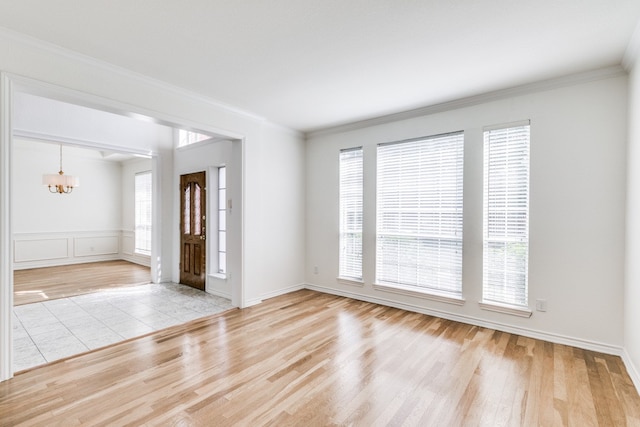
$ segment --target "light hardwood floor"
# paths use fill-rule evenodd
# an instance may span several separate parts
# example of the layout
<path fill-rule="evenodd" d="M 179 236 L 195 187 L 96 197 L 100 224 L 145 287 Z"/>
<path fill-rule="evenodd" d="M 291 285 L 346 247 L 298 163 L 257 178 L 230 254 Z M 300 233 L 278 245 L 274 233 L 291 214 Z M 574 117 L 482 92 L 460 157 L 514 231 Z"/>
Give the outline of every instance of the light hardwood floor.
<path fill-rule="evenodd" d="M 28 371 L 0 384 L 0 425 L 115 425 L 120 426 L 161 425 L 318 426 L 322 425 L 509 426 L 609 426 L 640 425 L 640 399 L 620 358 L 372 304 L 305 290 L 274 298 L 245 310 L 233 310 L 71 359 Z"/>
<path fill-rule="evenodd" d="M 14 306 L 91 293 L 104 289 L 150 283 L 150 268 L 121 260 L 113 261 L 99 262 L 14 271 Z"/>

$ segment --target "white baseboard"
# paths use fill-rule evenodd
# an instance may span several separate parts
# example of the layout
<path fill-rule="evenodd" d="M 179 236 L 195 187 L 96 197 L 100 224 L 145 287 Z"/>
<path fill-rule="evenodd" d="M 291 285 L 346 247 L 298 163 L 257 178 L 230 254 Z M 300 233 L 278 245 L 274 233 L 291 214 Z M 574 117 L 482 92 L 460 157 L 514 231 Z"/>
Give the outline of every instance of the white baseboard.
<path fill-rule="evenodd" d="M 262 299 L 257 298 L 255 299 L 246 300 L 242 308 L 247 308 L 262 303 Z"/>
<path fill-rule="evenodd" d="M 210 289 L 206 289 L 206 293 L 207 293 L 231 300 L 232 296 L 230 293 L 215 289 L 208 288 Z"/>
<path fill-rule="evenodd" d="M 120 255 L 109 255 L 107 256 L 98 256 L 78 258 L 73 258 L 61 260 L 44 260 L 28 262 L 24 262 L 19 264 L 14 264 L 13 271 L 37 268 L 42 268 L 59 266 L 80 264 L 96 262 L 112 261 L 121 259 Z"/>
<path fill-rule="evenodd" d="M 305 289 L 307 285 L 305 284 L 297 284 L 299 285 L 294 285 L 289 287 L 266 293 L 261 296 L 261 301 L 268 299 L 283 295 L 300 290 Z"/>
<path fill-rule="evenodd" d="M 118 258 L 132 263 L 133 263 L 147 267 L 150 267 L 151 262 L 150 261 L 150 257 L 146 256 L 122 254 L 120 258 Z"/>
<path fill-rule="evenodd" d="M 640 393 L 640 372 L 633 362 L 631 358 L 626 349 L 623 350 L 621 357 L 624 363 L 628 373 L 631 379 L 635 386 L 636 390 Z"/>
<path fill-rule="evenodd" d="M 439 310 L 431 309 L 386 299 L 360 295 L 355 293 L 310 284 L 306 284 L 304 288 L 316 291 L 350 298 L 420 313 L 459 322 L 515 334 L 523 336 L 584 349 L 619 356 L 621 356 L 623 351 L 622 347 L 556 334 L 508 325 L 502 323 L 489 321 L 470 316 L 461 315 Z"/>

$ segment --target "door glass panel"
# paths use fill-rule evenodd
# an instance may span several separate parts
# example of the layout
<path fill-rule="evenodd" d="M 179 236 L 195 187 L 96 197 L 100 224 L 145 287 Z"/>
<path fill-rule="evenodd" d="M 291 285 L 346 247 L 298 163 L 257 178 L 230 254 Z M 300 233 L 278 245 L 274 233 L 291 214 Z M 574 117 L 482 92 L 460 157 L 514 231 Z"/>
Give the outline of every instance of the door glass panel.
<path fill-rule="evenodd" d="M 191 233 L 191 184 L 188 184 L 184 191 L 184 234 L 187 235 Z"/>
<path fill-rule="evenodd" d="M 201 211 L 201 189 L 198 183 L 195 184 L 194 211 L 194 222 L 195 220 L 194 229 L 194 235 L 198 236 L 202 234 Z"/>

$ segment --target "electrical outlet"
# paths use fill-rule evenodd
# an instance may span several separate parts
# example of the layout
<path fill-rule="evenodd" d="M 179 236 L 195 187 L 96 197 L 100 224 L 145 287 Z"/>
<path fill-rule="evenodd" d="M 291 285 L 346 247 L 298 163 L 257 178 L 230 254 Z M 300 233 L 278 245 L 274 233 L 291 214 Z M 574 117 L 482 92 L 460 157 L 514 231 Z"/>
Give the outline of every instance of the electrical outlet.
<path fill-rule="evenodd" d="M 536 302 L 536 310 L 542 312 L 546 312 L 547 310 L 547 301 L 543 299 L 537 299 Z"/>
<path fill-rule="evenodd" d="M 316 266 L 314 266 L 313 272 L 314 274 L 318 274 L 318 267 Z"/>

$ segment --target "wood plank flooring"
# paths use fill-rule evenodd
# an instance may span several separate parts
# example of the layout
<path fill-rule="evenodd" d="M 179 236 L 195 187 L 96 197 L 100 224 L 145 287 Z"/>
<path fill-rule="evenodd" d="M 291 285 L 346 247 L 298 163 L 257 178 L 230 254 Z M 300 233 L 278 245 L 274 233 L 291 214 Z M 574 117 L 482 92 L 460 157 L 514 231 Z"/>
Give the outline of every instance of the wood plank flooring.
<path fill-rule="evenodd" d="M 189 426 L 258 426 L 262 425 L 293 426 L 353 425 L 370 426 L 400 425 L 415 426 L 640 426 L 640 399 L 620 358 L 340 297 L 304 290 L 268 300 L 251 308 L 227 312 L 17 375 L 14 379 L 0 383 L 0 426 L 47 426 L 51 425 L 132 426 L 148 425 Z"/>
<path fill-rule="evenodd" d="M 122 260 L 89 263 L 14 271 L 14 306 L 91 293 L 104 289 L 145 284 L 150 282 L 150 268 Z"/>

